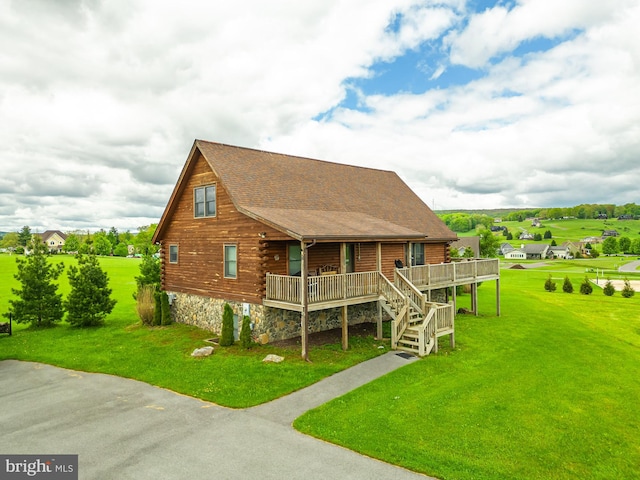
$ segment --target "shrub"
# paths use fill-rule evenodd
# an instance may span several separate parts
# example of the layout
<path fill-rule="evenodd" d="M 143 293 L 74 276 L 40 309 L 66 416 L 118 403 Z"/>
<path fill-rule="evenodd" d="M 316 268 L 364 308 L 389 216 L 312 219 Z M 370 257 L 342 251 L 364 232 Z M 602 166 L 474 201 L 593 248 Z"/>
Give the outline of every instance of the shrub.
<path fill-rule="evenodd" d="M 574 288 L 568 276 L 566 276 L 564 280 L 563 287 L 563 291 L 566 293 L 573 293 Z"/>
<path fill-rule="evenodd" d="M 243 318 L 242 327 L 240 334 L 240 343 L 242 347 L 246 349 L 250 348 L 252 344 L 251 329 L 251 321 L 249 316 L 245 315 Z"/>
<path fill-rule="evenodd" d="M 546 291 L 552 292 L 556 290 L 556 284 L 552 279 L 552 277 L 550 273 L 546 281 L 545 282 L 544 287 Z"/>
<path fill-rule="evenodd" d="M 233 311 L 229 304 L 225 302 L 223 313 L 222 324 L 222 328 L 220 340 L 220 346 L 229 346 L 233 345 L 234 341 L 233 315 Z"/>
<path fill-rule="evenodd" d="M 614 295 L 615 291 L 615 289 L 612 283 L 608 278 L 603 289 L 603 291 L 604 295 L 609 296 L 610 296 Z"/>
<path fill-rule="evenodd" d="M 171 325 L 172 321 L 168 295 L 166 291 L 162 291 L 161 296 L 161 325 Z"/>
<path fill-rule="evenodd" d="M 584 280 L 580 287 L 580 292 L 581 294 L 588 295 L 592 293 L 593 289 L 593 288 L 587 276 Z"/>
<path fill-rule="evenodd" d="M 152 325 L 154 321 L 155 301 L 155 286 L 151 285 L 144 285 L 139 288 L 136 297 L 136 309 L 139 317 L 144 325 Z"/>
<path fill-rule="evenodd" d="M 628 279 L 624 279 L 624 286 L 622 290 L 621 295 L 625 298 L 630 298 L 635 295 L 635 290 L 632 288 Z"/>
<path fill-rule="evenodd" d="M 162 317 L 161 296 L 161 292 L 154 292 L 154 308 L 153 325 L 158 326 L 162 324 Z"/>

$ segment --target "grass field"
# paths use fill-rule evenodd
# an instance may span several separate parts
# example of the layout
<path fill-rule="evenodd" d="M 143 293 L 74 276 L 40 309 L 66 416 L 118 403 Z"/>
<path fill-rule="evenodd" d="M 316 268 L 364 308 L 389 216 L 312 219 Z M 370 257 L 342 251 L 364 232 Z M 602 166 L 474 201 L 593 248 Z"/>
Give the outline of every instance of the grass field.
<path fill-rule="evenodd" d="M 496 226 L 506 226 L 515 239 L 509 241 L 512 245 L 516 246 L 518 236 L 524 229 L 532 234 L 540 233 L 542 236 L 548 229 L 552 234 L 552 238 L 559 245 L 567 241 L 577 242 L 584 238 L 594 236 L 598 237 L 602 235 L 603 230 L 614 230 L 618 231 L 619 235 L 634 239 L 640 237 L 640 220 L 629 220 L 619 221 L 616 219 L 602 220 L 588 219 L 562 219 L 558 220 L 542 220 L 540 228 L 532 226 L 530 221 L 525 221 L 519 222 L 513 221 L 497 223 Z M 478 234 L 475 230 L 470 232 L 458 233 L 459 236 L 473 236 Z M 547 239 L 541 242 L 548 243 L 552 241 Z M 530 241 L 525 241 L 521 243 L 533 243 Z"/>
<path fill-rule="evenodd" d="M 443 479 L 640 479 L 640 293 L 629 299 L 604 296 L 598 288 L 589 296 L 562 293 L 562 279 L 568 274 L 577 291 L 587 266 L 573 262 L 564 262 L 539 270 L 502 270 L 502 317 L 493 316 L 495 292 L 491 285 L 480 286 L 480 312 L 486 313 L 477 317 L 457 315 L 456 324 L 457 349 L 439 354 L 422 359 L 308 413 L 294 422 L 298 430 L 395 464 Z M 542 288 L 549 273 L 559 280 L 557 292 L 549 293 Z"/>
<path fill-rule="evenodd" d="M 311 348 L 310 357 L 313 363 L 303 362 L 298 348 L 277 348 L 266 345 L 244 350 L 237 346 L 217 349 L 211 357 L 194 358 L 189 355 L 196 348 L 205 346 L 204 340 L 211 337 L 211 332 L 180 324 L 163 327 L 143 327 L 136 315 L 132 293 L 135 289 L 135 277 L 138 273 L 139 260 L 115 257 L 103 257 L 100 262 L 110 279 L 113 296 L 118 302 L 103 327 L 82 329 L 70 327 L 66 322 L 49 329 L 36 329 L 23 325 L 14 325 L 14 336 L 0 335 L 0 359 L 14 359 L 40 362 L 83 371 L 108 373 L 143 381 L 182 393 L 230 407 L 245 407 L 262 403 L 299 389 L 343 369 L 384 352 L 378 345 L 388 346 L 390 342 L 377 342 L 372 338 L 351 338 L 349 352 L 343 352 L 339 344 Z M 8 310 L 12 287 L 19 287 L 12 276 L 17 270 L 14 256 L 0 255 L 0 314 Z M 262 360 L 269 352 L 283 356 L 287 359 L 279 364 L 263 364 Z M 72 256 L 52 256 L 53 261 L 65 263 L 67 267 L 76 262 Z M 65 271 L 59 280 L 60 293 L 67 294 L 69 287 Z"/>

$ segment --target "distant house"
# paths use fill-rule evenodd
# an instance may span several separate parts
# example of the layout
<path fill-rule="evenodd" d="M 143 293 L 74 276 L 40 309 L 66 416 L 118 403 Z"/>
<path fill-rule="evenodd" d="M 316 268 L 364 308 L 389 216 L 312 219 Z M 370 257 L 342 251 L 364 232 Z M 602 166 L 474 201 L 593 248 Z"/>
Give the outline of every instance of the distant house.
<path fill-rule="evenodd" d="M 532 221 L 531 225 L 535 227 L 541 227 L 541 223 L 538 218 L 534 218 Z"/>
<path fill-rule="evenodd" d="M 571 253 L 570 249 L 566 246 L 553 246 L 549 248 L 547 255 L 551 258 L 560 258 L 564 259 L 570 256 L 572 256 Z"/>
<path fill-rule="evenodd" d="M 474 258 L 480 258 L 480 240 L 478 236 L 473 236 L 471 237 L 461 237 L 451 243 L 451 248 L 457 249 L 459 256 L 463 256 L 467 248 L 471 248 L 474 254 Z"/>
<path fill-rule="evenodd" d="M 580 242 L 575 242 L 567 241 L 562 244 L 562 246 L 568 249 L 570 255 L 574 256 L 575 257 L 576 256 L 578 252 L 582 254 L 586 253 L 585 252 L 584 243 Z"/>
<path fill-rule="evenodd" d="M 529 245 L 524 245 L 523 250 L 525 253 L 527 259 L 542 259 L 547 258 L 548 251 L 550 247 L 546 244 L 527 244 Z"/>
<path fill-rule="evenodd" d="M 507 230 L 507 227 L 503 226 L 496 226 L 494 225 L 490 227 L 490 231 L 493 232 L 498 232 Z"/>
<path fill-rule="evenodd" d="M 604 220 L 608 219 L 608 215 L 604 213 L 601 213 L 596 216 L 596 219 L 604 219 Z"/>
<path fill-rule="evenodd" d="M 581 242 L 587 244 L 585 243 L 594 244 L 601 243 L 602 239 L 601 237 L 597 237 L 592 236 L 588 237 L 585 237 L 585 238 L 581 240 Z"/>
<path fill-rule="evenodd" d="M 619 235 L 617 231 L 615 230 L 604 230 L 602 236 L 603 238 L 610 237 L 616 237 Z"/>
<path fill-rule="evenodd" d="M 504 254 L 505 259 L 512 260 L 523 260 L 527 259 L 527 256 L 525 252 L 521 249 L 513 249 Z"/>
<path fill-rule="evenodd" d="M 516 249 L 509 243 L 502 243 L 500 247 L 500 254 L 504 256 L 506 256 L 506 254 Z"/>
<path fill-rule="evenodd" d="M 522 232 L 518 238 L 521 240 L 534 240 L 534 235 L 527 232 Z"/>
<path fill-rule="evenodd" d="M 620 215 L 618 218 L 618 220 L 633 220 L 634 218 L 634 216 L 629 214 L 624 214 L 626 215 Z"/>
<path fill-rule="evenodd" d="M 54 252 L 59 253 L 62 249 L 66 241 L 67 235 L 62 232 L 58 230 L 48 230 L 43 233 L 39 235 L 42 241 L 48 248 L 50 252 Z"/>

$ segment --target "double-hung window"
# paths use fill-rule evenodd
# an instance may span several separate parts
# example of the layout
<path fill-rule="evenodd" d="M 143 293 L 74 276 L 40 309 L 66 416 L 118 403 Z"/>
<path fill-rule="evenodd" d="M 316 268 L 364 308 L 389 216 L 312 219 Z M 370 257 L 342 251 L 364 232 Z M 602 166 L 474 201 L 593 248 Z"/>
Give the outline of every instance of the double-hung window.
<path fill-rule="evenodd" d="M 169 263 L 176 264 L 178 263 L 178 245 L 170 245 L 169 248 Z"/>
<path fill-rule="evenodd" d="M 198 187 L 194 189 L 194 217 L 216 217 L 216 185 L 210 185 L 208 186 Z"/>
<path fill-rule="evenodd" d="M 237 278 L 237 245 L 228 245 L 227 243 L 224 247 L 224 278 Z"/>

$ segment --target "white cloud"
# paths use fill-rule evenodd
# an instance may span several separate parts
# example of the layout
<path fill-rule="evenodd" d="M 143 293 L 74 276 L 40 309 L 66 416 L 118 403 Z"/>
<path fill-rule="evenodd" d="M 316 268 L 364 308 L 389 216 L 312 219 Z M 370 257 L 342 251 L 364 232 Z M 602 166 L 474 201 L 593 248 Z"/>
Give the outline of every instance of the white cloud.
<path fill-rule="evenodd" d="M 473 15 L 462 0 L 253 1 L 238 2 L 83 0 L 52 2 L 45 0 L 0 0 L 0 156 L 3 173 L 0 183 L 0 231 L 27 225 L 33 228 L 135 228 L 159 219 L 194 137 L 398 171 L 425 200 L 441 208 L 516 205 L 548 205 L 574 197 L 580 203 L 575 178 L 589 186 L 584 201 L 636 201 L 627 176 L 608 175 L 606 182 L 596 180 L 603 170 L 615 168 L 636 175 L 639 150 L 640 48 L 636 40 L 640 11 L 634 2 L 522 1 L 508 11 L 501 6 Z M 355 89 L 364 111 L 337 108 L 356 78 L 369 78 L 375 62 L 388 62 L 427 43 L 450 56 L 448 63 L 436 62 L 427 69 L 433 80 L 443 75 L 447 64 L 455 63 L 486 69 L 484 78 L 455 87 L 434 89 L 415 95 L 368 96 L 364 88 Z M 508 54 L 521 43 L 537 37 L 562 37 L 575 36 L 550 50 L 519 58 Z M 312 120 L 330 109 L 333 115 L 323 121 Z"/>

